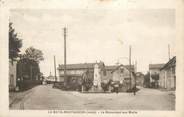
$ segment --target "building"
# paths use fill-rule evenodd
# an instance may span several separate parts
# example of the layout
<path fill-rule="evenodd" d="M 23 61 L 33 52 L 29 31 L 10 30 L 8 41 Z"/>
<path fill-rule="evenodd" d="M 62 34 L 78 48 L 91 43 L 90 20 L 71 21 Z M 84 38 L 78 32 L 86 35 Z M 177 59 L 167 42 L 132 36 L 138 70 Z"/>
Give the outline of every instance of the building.
<path fill-rule="evenodd" d="M 136 75 L 136 85 L 139 86 L 143 87 L 144 83 L 144 74 L 140 72 L 137 72 Z"/>
<path fill-rule="evenodd" d="M 15 90 L 17 83 L 17 61 L 11 61 L 10 59 L 9 64 L 9 89 L 10 91 Z"/>
<path fill-rule="evenodd" d="M 165 64 L 149 64 L 149 68 L 150 78 L 150 87 L 153 88 L 158 88 L 158 82 L 159 78 L 160 70 Z"/>
<path fill-rule="evenodd" d="M 160 73 L 160 69 L 166 64 L 149 64 L 149 70 L 150 74 L 159 74 Z"/>
<path fill-rule="evenodd" d="M 66 67 L 66 79 L 64 79 L 64 65 L 59 65 L 58 70 L 59 76 L 59 80 L 57 81 L 62 82 L 65 84 L 65 88 L 68 90 L 82 90 L 80 89 L 84 87 L 81 87 L 83 80 L 82 80 L 85 75 L 89 77 L 89 78 L 86 79 L 91 79 L 91 81 L 93 81 L 94 75 L 94 67 L 95 63 L 81 63 L 77 64 L 67 64 Z"/>
<path fill-rule="evenodd" d="M 134 71 L 131 70 L 130 67 L 127 67 L 121 64 L 122 65 L 117 66 L 112 72 L 113 78 L 112 76 L 112 81 L 115 82 L 119 82 L 122 86 L 120 90 L 125 91 L 129 90 L 127 89 L 131 89 L 136 86 L 134 85 L 136 84 Z"/>
<path fill-rule="evenodd" d="M 71 64 L 67 64 L 66 67 L 67 80 L 65 81 L 66 83 L 67 81 L 69 85 L 73 85 L 69 83 L 70 82 L 72 81 L 80 84 L 81 81 L 86 73 L 87 71 L 89 75 L 88 74 L 89 79 L 91 79 L 93 81 L 92 86 L 93 84 L 93 89 L 101 90 L 101 82 L 106 83 L 112 79 L 113 79 L 113 76 L 112 71 L 116 69 L 117 67 L 117 65 L 109 66 L 105 66 L 105 65 L 102 61 L 100 62 L 93 63 L 89 63 Z M 59 76 L 60 82 L 64 82 L 64 70 L 64 65 L 59 65 L 58 69 L 59 73 Z M 133 64 L 131 68 L 133 72 L 134 71 L 134 67 Z M 124 66 L 128 68 L 130 67 L 128 66 Z"/>
<path fill-rule="evenodd" d="M 176 57 L 174 57 L 168 61 L 160 70 L 160 74 L 159 75 L 160 77 L 159 82 L 159 86 L 160 88 L 164 88 L 170 90 L 175 89 L 176 87 L 176 72 L 175 74 L 176 68 Z"/>
<path fill-rule="evenodd" d="M 101 70 L 105 68 L 105 64 L 102 62 L 97 62 L 99 63 L 95 62 L 97 63 L 87 63 L 71 64 L 67 64 L 66 67 L 66 71 L 67 77 L 66 81 L 64 81 L 64 65 L 59 65 L 58 69 L 59 73 L 59 81 L 61 82 L 66 82 L 69 85 L 73 85 L 77 83 L 77 84 L 81 84 L 83 77 L 85 77 L 84 75 L 88 76 L 89 78 L 87 79 L 91 79 L 93 86 L 99 89 L 101 88 L 101 86 L 102 72 L 105 70 Z"/>
<path fill-rule="evenodd" d="M 95 63 L 81 63 L 77 64 L 67 64 L 66 67 L 66 73 L 68 77 L 82 78 L 82 76 L 86 71 L 87 70 L 91 71 L 89 72 L 94 72 L 94 67 Z M 59 82 L 64 82 L 64 65 L 59 65 L 58 69 L 59 75 Z"/>
<path fill-rule="evenodd" d="M 112 71 L 116 69 L 117 65 L 113 65 L 109 66 L 105 66 L 105 71 L 104 71 L 102 75 L 101 73 L 101 82 L 107 83 L 108 81 L 112 79 L 113 76 Z"/>

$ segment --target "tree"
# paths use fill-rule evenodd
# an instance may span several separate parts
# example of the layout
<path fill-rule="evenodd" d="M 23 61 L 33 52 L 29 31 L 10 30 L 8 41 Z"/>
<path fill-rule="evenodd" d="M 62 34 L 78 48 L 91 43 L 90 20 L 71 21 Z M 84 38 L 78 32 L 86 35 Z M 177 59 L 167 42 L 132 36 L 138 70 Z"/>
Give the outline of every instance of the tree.
<path fill-rule="evenodd" d="M 36 61 L 28 59 L 29 58 L 23 58 L 19 60 L 17 64 L 17 77 L 20 78 L 24 78 L 20 80 L 36 80 L 36 77 L 39 77 L 40 73 L 40 70 L 39 65 Z"/>
<path fill-rule="evenodd" d="M 36 61 L 38 63 L 43 60 L 44 60 L 42 51 L 38 49 L 32 48 L 34 47 L 30 47 L 25 50 L 24 58 L 28 58 L 28 59 Z"/>
<path fill-rule="evenodd" d="M 30 88 L 36 85 L 41 84 L 40 71 L 39 64 L 33 60 L 31 60 L 27 58 L 22 58 L 18 61 L 17 66 L 17 79 L 18 77 L 17 85 L 20 89 L 21 90 L 29 89 Z"/>
<path fill-rule="evenodd" d="M 16 34 L 14 27 L 13 29 L 12 24 L 10 21 L 9 26 L 9 59 L 13 60 L 12 61 L 16 58 L 18 57 L 18 53 L 20 52 L 20 48 L 22 47 L 22 40 L 17 37 L 17 32 Z"/>
<path fill-rule="evenodd" d="M 20 55 L 20 60 L 18 61 L 17 68 L 17 76 L 24 79 L 34 80 L 39 77 L 40 77 L 40 70 L 39 63 L 42 59 L 43 61 L 43 54 L 41 50 L 36 49 L 32 47 L 28 48 L 27 48 L 25 52 L 25 55 L 24 53 L 21 57 Z"/>
<path fill-rule="evenodd" d="M 91 73 L 88 69 L 85 73 L 84 71 L 83 77 L 82 81 L 83 79 L 82 84 L 84 86 L 85 90 L 86 91 L 90 90 L 92 88 L 93 84 L 93 73 Z"/>

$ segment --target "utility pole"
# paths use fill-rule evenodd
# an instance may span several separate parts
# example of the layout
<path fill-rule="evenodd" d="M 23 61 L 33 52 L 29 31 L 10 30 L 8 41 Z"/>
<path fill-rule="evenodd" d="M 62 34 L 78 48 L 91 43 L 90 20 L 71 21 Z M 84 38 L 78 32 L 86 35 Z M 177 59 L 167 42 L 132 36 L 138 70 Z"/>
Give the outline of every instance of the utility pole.
<path fill-rule="evenodd" d="M 168 56 L 170 62 L 170 44 L 168 44 Z M 171 77 L 173 77 L 172 71 L 173 73 L 172 69 L 173 71 L 172 66 L 170 69 L 171 73 Z M 170 83 L 170 85 L 171 85 L 171 84 Z"/>
<path fill-rule="evenodd" d="M 132 84 L 131 73 L 131 46 L 129 46 L 129 64 L 130 68 L 129 69 L 130 81 L 130 89 Z"/>
<path fill-rule="evenodd" d="M 66 85 L 66 80 L 67 82 L 66 77 L 67 79 L 66 68 L 66 27 L 63 28 L 64 34 L 64 85 Z"/>
<path fill-rule="evenodd" d="M 137 59 L 135 62 L 135 67 L 136 65 L 135 69 L 136 67 L 135 72 L 136 74 L 137 70 Z M 136 83 L 137 77 L 135 75 L 135 86 L 136 88 Z"/>
<path fill-rule="evenodd" d="M 168 43 L 168 57 L 170 61 L 170 45 Z"/>
<path fill-rule="evenodd" d="M 54 65 L 55 77 L 55 84 L 57 80 L 56 75 L 56 64 L 55 55 L 54 58 Z"/>

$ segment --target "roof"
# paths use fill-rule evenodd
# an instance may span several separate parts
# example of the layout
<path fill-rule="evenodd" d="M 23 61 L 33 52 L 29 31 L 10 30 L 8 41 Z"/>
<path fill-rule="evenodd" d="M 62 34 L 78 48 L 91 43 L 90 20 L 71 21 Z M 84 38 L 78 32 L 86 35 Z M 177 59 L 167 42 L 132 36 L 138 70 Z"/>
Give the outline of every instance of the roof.
<path fill-rule="evenodd" d="M 162 70 L 172 66 L 175 66 L 176 64 L 176 56 L 175 56 L 167 62 L 160 70 Z"/>
<path fill-rule="evenodd" d="M 128 65 L 121 65 L 123 64 L 116 66 L 116 68 L 111 71 L 113 72 L 118 69 L 118 68 L 122 66 L 129 70 L 131 69 L 131 72 L 134 72 L 134 65 L 131 65 L 131 67 Z"/>
<path fill-rule="evenodd" d="M 72 64 L 68 64 L 66 65 L 66 69 L 69 69 L 67 70 L 72 69 L 93 69 L 95 64 L 98 64 L 100 68 L 104 68 L 105 65 L 104 62 L 101 61 L 97 63 L 84 63 Z M 58 69 L 64 69 L 64 65 L 62 64 L 63 65 L 59 65 Z"/>
<path fill-rule="evenodd" d="M 95 67 L 93 66 L 97 63 L 81 63 L 77 64 L 68 64 L 66 65 L 66 69 L 70 70 L 77 69 L 88 69 L 86 68 L 92 69 Z M 100 62 L 98 63 L 102 69 L 104 65 L 105 67 L 105 69 L 111 71 L 117 68 L 119 66 L 115 65 L 105 66 L 103 62 Z M 59 65 L 58 69 L 61 70 L 65 69 L 64 68 L 64 65 L 62 64 L 63 65 Z M 127 68 L 130 69 L 130 66 L 128 65 L 125 65 L 123 66 Z M 131 70 L 134 71 L 134 65 L 131 65 Z"/>
<path fill-rule="evenodd" d="M 110 66 L 105 66 L 105 69 L 108 70 L 112 70 L 116 69 L 117 65 L 112 65 Z"/>
<path fill-rule="evenodd" d="M 160 69 L 166 64 L 149 64 L 149 69 Z"/>
<path fill-rule="evenodd" d="M 94 68 L 94 65 L 97 63 L 80 63 L 76 64 L 68 64 L 66 65 L 66 69 L 81 69 Z M 58 68 L 59 70 L 64 69 L 64 65 L 62 64 L 61 66 L 60 64 Z"/>

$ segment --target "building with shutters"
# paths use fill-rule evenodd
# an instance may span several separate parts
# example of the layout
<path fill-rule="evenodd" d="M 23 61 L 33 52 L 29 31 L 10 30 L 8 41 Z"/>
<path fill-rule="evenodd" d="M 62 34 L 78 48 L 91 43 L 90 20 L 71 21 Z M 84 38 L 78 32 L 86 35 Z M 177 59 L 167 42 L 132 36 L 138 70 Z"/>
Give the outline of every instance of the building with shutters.
<path fill-rule="evenodd" d="M 149 68 L 150 78 L 150 87 L 153 88 L 158 88 L 159 82 L 158 84 L 159 79 L 160 69 L 166 64 L 163 63 L 161 64 L 149 64 Z"/>
<path fill-rule="evenodd" d="M 135 79 L 136 77 L 134 71 L 134 67 L 132 64 L 131 68 L 129 65 L 128 67 L 121 64 L 122 65 L 117 66 L 112 72 L 112 81 L 116 83 L 116 82 L 120 84 L 121 85 L 120 87 L 120 91 L 127 91 L 129 89 L 133 89 L 131 88 L 135 87 L 136 83 Z"/>
<path fill-rule="evenodd" d="M 160 72 L 159 77 L 160 75 L 159 83 L 159 87 L 162 88 L 170 90 L 174 89 L 173 90 L 177 89 L 176 88 L 176 72 L 175 74 L 176 70 L 176 57 L 174 57 L 168 61 L 160 70 Z"/>

